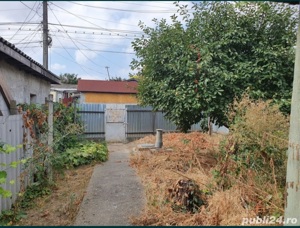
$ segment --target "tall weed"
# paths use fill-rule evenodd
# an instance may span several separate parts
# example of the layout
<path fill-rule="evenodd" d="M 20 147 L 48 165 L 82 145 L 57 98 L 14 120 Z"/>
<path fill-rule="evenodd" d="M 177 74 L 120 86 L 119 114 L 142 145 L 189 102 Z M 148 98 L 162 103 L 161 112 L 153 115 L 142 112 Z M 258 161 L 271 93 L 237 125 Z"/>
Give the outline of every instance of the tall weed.
<path fill-rule="evenodd" d="M 270 101 L 252 100 L 245 94 L 240 101 L 235 100 L 228 115 L 231 122 L 230 129 L 230 135 L 220 146 L 219 164 L 214 172 L 215 176 L 220 187 L 225 188 L 229 188 L 237 184 L 248 188 L 246 195 L 248 206 L 253 208 L 258 207 L 257 212 L 259 214 L 270 213 L 277 214 L 282 212 L 283 204 L 283 196 L 285 183 L 286 165 L 286 153 L 288 145 L 288 141 L 289 119 L 281 113 L 278 106 L 272 105 Z"/>

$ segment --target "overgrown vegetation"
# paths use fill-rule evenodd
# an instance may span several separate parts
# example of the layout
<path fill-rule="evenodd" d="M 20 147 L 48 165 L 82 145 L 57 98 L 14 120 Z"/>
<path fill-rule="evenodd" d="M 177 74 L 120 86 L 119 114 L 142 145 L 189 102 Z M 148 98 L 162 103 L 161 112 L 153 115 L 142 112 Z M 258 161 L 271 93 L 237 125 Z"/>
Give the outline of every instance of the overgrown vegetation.
<path fill-rule="evenodd" d="M 23 114 L 24 126 L 27 132 L 23 134 L 24 147 L 28 157 L 25 164 L 25 171 L 21 177 L 21 190 L 16 201 L 11 210 L 4 211 L 0 220 L 3 224 L 13 224 L 24 217 L 23 210 L 33 206 L 33 199 L 51 194 L 53 189 L 57 187 L 53 178 L 53 173 L 64 172 L 64 169 L 92 163 L 93 162 L 102 162 L 107 160 L 108 156 L 108 151 L 105 143 L 96 143 L 83 140 L 82 135 L 83 131 L 83 127 L 77 115 L 74 107 L 66 107 L 62 104 L 58 103 L 54 103 L 53 120 L 53 144 L 49 146 L 47 140 L 49 129 L 47 118 L 48 118 L 48 107 L 43 105 L 32 105 L 25 104 L 19 105 L 19 112 Z M 26 188 L 23 186 L 25 177 L 29 179 L 32 183 Z M 9 147 L 0 147 L 2 152 L 8 151 Z M 4 180 L 4 175 L 0 172 L 1 181 Z"/>
<path fill-rule="evenodd" d="M 221 143 L 219 158 L 219 164 L 215 171 L 215 176 L 220 187 L 225 190 L 230 188 L 235 185 L 240 183 L 248 185 L 252 185 L 253 197 L 247 204 L 250 206 L 256 205 L 259 201 L 261 203 L 260 207 L 259 215 L 275 215 L 282 214 L 284 206 L 284 195 L 286 179 L 286 153 L 288 146 L 288 141 L 289 119 L 281 113 L 278 105 L 271 105 L 271 101 L 252 100 L 246 95 L 239 101 L 235 101 L 229 114 L 229 118 L 232 122 L 230 130 L 231 132 L 227 139 Z M 262 195 L 268 199 L 261 202 Z M 255 189 L 260 189 L 265 192 L 263 194 Z"/>
<path fill-rule="evenodd" d="M 68 148 L 65 152 L 60 154 L 57 158 L 58 162 L 63 166 L 67 168 L 73 167 L 77 167 L 81 165 L 84 165 L 89 164 L 94 161 L 96 161 L 105 162 L 108 158 L 108 151 L 105 143 L 101 144 L 93 142 L 88 142 L 90 143 L 82 143 L 78 144 L 78 146 L 72 148 Z"/>
<path fill-rule="evenodd" d="M 202 133 L 178 134 L 164 134 L 164 148 L 158 152 L 144 151 L 134 153 L 131 159 L 131 163 L 137 170 L 144 184 L 147 200 L 147 205 L 143 215 L 132 220 L 135 225 L 185 225 L 189 226 L 210 225 L 241 225 L 244 218 L 251 218 L 267 216 L 274 216 L 276 223 L 281 226 L 284 209 L 285 178 L 286 170 L 286 154 L 288 143 L 288 134 L 289 124 L 288 117 L 281 113 L 278 105 L 274 105 L 271 101 L 256 100 L 250 99 L 248 95 L 244 95 L 241 99 L 235 100 L 228 114 L 228 118 L 231 122 L 229 135 L 223 136 L 215 134 L 211 136 Z M 192 189 L 201 193 L 195 202 L 187 190 L 188 183 L 193 183 Z M 138 143 L 151 143 L 155 142 L 155 137 L 151 136 L 138 141 Z M 189 205 L 194 205 L 196 210 L 187 210 Z M 202 201 L 198 208 L 196 204 L 200 200 Z"/>

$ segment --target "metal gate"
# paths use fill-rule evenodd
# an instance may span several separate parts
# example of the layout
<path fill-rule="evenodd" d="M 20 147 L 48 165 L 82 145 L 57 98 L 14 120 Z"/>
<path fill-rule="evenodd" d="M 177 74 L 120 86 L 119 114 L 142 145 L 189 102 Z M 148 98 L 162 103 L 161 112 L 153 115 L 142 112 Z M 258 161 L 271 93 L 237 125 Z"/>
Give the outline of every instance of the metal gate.
<path fill-rule="evenodd" d="M 105 139 L 105 111 L 106 105 L 104 104 L 78 104 L 79 111 L 77 112 L 79 113 L 84 126 L 84 133 L 86 138 L 91 139 Z"/>

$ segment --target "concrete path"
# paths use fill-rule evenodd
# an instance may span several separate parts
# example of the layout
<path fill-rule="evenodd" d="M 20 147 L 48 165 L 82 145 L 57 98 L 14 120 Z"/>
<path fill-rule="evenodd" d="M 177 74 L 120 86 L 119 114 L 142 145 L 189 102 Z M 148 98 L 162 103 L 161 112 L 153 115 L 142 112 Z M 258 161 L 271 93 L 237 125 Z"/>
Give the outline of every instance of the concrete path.
<path fill-rule="evenodd" d="M 134 170 L 129 165 L 129 157 L 132 146 L 129 144 L 123 144 L 110 144 L 108 147 L 110 153 L 109 160 L 101 165 L 97 165 L 94 169 L 94 171 L 87 189 L 87 193 L 82 201 L 81 206 L 74 225 L 77 226 L 105 226 L 103 225 L 111 226 L 115 225 L 124 226 L 132 225 L 130 223 L 129 217 L 138 215 L 143 208 L 145 201 L 143 190 L 139 179 Z"/>

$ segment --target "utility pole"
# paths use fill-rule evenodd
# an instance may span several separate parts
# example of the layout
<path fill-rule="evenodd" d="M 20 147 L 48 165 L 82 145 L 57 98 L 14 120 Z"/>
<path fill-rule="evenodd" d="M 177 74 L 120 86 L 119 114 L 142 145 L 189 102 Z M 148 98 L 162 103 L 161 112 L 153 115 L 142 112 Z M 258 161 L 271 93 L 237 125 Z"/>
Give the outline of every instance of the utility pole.
<path fill-rule="evenodd" d="M 108 77 L 110 81 L 109 69 L 108 71 L 108 68 L 110 67 L 106 66 L 105 68 L 107 69 Z"/>
<path fill-rule="evenodd" d="M 288 150 L 287 154 L 288 158 L 287 163 L 286 190 L 285 203 L 284 226 L 299 226 L 300 224 L 300 15 L 298 15 L 299 18 L 297 35 L 296 52 L 295 62 L 294 69 L 294 76 L 292 97 L 290 121 L 289 140 Z"/>
<path fill-rule="evenodd" d="M 43 1 L 43 65 L 48 71 L 48 14 L 47 5 L 47 1 Z"/>

